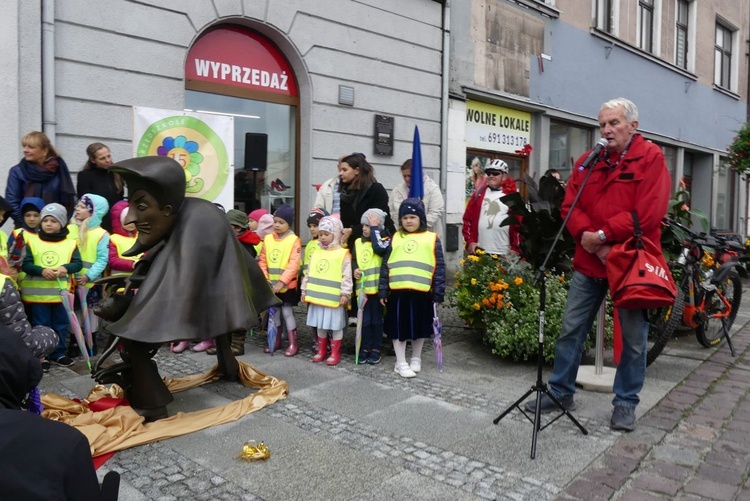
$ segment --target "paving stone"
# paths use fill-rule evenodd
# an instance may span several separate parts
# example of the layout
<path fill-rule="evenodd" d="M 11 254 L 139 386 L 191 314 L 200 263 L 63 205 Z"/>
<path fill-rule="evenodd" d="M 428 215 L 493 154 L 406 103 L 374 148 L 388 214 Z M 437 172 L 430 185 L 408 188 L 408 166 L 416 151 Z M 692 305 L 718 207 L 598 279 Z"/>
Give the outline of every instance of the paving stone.
<path fill-rule="evenodd" d="M 665 494 L 671 496 L 675 496 L 682 486 L 680 482 L 653 474 L 641 474 L 633 480 L 633 488 L 648 492 L 654 492 L 660 494 Z"/>
<path fill-rule="evenodd" d="M 695 477 L 686 484 L 684 488 L 686 493 L 692 493 L 712 499 L 723 501 L 732 501 L 737 490 L 737 487 L 725 485 L 715 481 L 700 477 Z"/>

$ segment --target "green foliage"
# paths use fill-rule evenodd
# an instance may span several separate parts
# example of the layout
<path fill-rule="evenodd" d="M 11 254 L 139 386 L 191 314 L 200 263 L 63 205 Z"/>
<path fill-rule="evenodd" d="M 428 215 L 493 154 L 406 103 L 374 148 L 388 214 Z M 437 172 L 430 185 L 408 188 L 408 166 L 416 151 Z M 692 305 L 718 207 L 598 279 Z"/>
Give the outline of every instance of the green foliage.
<path fill-rule="evenodd" d="M 691 228 L 695 219 L 699 222 L 703 232 L 708 231 L 708 217 L 704 212 L 698 209 L 690 209 L 688 205 L 690 194 L 685 190 L 678 190 L 673 196 L 669 204 L 667 216 L 686 227 Z M 685 240 L 686 234 L 683 230 L 669 225 L 662 225 L 662 234 L 661 241 L 663 251 L 668 261 L 676 258 L 680 253 L 683 241 Z"/>
<path fill-rule="evenodd" d="M 539 325 L 539 288 L 534 285 L 534 272 L 531 265 L 517 256 L 502 257 L 480 252 L 475 256 L 469 256 L 462 262 L 463 268 L 458 274 L 452 299 L 461 316 L 470 326 L 483 330 L 485 340 L 491 347 L 493 354 L 517 361 L 535 360 L 537 354 Z M 546 283 L 545 336 L 543 352 L 545 361 L 550 362 L 554 359 L 554 346 L 558 336 L 568 292 L 568 278 L 564 275 L 548 273 Z M 589 348 L 593 340 L 586 342 L 585 349 Z"/>
<path fill-rule="evenodd" d="M 746 122 L 738 132 L 727 149 L 728 155 L 728 162 L 732 169 L 746 179 L 750 174 L 750 122 Z"/>

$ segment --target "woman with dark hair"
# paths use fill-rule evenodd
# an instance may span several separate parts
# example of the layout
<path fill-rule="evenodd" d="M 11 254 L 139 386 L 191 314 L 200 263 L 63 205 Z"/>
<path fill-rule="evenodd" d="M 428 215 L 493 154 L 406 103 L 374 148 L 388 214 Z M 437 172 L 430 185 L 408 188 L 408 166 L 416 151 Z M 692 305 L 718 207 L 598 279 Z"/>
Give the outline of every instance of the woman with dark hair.
<path fill-rule="evenodd" d="M 68 167 L 52 145 L 49 139 L 43 132 L 33 131 L 23 136 L 22 141 L 24 158 L 15 166 L 10 169 L 6 187 L 6 200 L 12 207 L 12 216 L 16 228 L 20 228 L 23 223 L 23 217 L 21 213 L 21 201 L 27 197 L 37 197 L 43 199 L 45 204 L 56 203 L 63 205 L 70 216 L 77 201 L 76 194 Z"/>
<path fill-rule="evenodd" d="M 388 198 L 388 193 L 375 177 L 373 168 L 367 161 L 363 154 L 357 153 L 343 157 L 338 165 L 339 177 L 340 215 L 344 230 L 344 240 L 352 252 L 355 241 L 362 236 L 361 218 L 365 211 L 372 208 L 382 209 L 386 214 L 385 226 L 391 234 L 395 233 L 395 227 L 389 215 Z"/>
<path fill-rule="evenodd" d="M 395 228 L 389 213 L 389 200 L 387 191 L 375 178 L 373 167 L 367 161 L 365 155 L 360 153 L 355 153 L 342 158 L 338 167 L 339 176 L 338 191 L 340 202 L 340 216 L 344 229 L 342 244 L 346 244 L 352 254 L 352 262 L 356 263 L 355 243 L 357 239 L 362 237 L 362 229 L 361 218 L 365 211 L 374 208 L 382 210 L 385 214 L 385 226 L 391 235 L 395 233 Z M 356 311 L 356 297 L 354 293 L 351 298 L 352 302 L 352 311 Z M 349 325 L 356 325 L 356 318 L 349 317 Z"/>
<path fill-rule="evenodd" d="M 109 149 L 104 143 L 96 142 L 89 145 L 86 150 L 88 160 L 78 175 L 77 184 L 77 193 L 79 198 L 86 194 L 94 194 L 104 197 L 111 208 L 118 202 L 123 199 L 124 191 L 122 177 L 118 174 L 112 172 L 108 169 L 113 163 Z M 108 233 L 112 231 L 111 215 L 107 213 L 103 219 L 101 225 Z"/>

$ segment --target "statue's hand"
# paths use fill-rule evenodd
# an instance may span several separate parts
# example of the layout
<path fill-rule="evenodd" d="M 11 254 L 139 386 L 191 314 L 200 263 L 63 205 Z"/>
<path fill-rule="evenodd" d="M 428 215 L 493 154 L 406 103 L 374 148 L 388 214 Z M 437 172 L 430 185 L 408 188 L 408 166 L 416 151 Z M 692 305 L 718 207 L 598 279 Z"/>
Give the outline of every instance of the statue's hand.
<path fill-rule="evenodd" d="M 115 293 L 105 299 L 95 306 L 93 310 L 96 315 L 105 320 L 110 322 L 114 322 L 120 319 L 124 315 L 132 300 L 132 298 L 119 293 Z"/>

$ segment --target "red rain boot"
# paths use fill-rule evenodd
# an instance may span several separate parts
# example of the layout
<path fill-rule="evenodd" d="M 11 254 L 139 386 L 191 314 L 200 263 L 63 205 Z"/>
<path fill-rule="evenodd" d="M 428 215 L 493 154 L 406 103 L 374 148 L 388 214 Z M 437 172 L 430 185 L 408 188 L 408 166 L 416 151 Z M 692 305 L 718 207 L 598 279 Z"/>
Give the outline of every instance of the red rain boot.
<path fill-rule="evenodd" d="M 298 351 L 297 332 L 297 328 L 288 330 L 289 345 L 287 349 L 283 354 L 287 357 L 292 357 L 296 355 Z"/>
<path fill-rule="evenodd" d="M 317 337 L 318 344 L 318 351 L 316 355 L 312 357 L 312 362 L 317 363 L 322 362 L 326 357 L 328 349 L 328 341 L 327 337 Z"/>
<path fill-rule="evenodd" d="M 337 365 L 340 360 L 340 354 L 342 342 L 344 340 L 341 339 L 337 340 L 331 340 L 331 353 L 330 357 L 326 361 L 326 365 L 331 366 Z"/>

